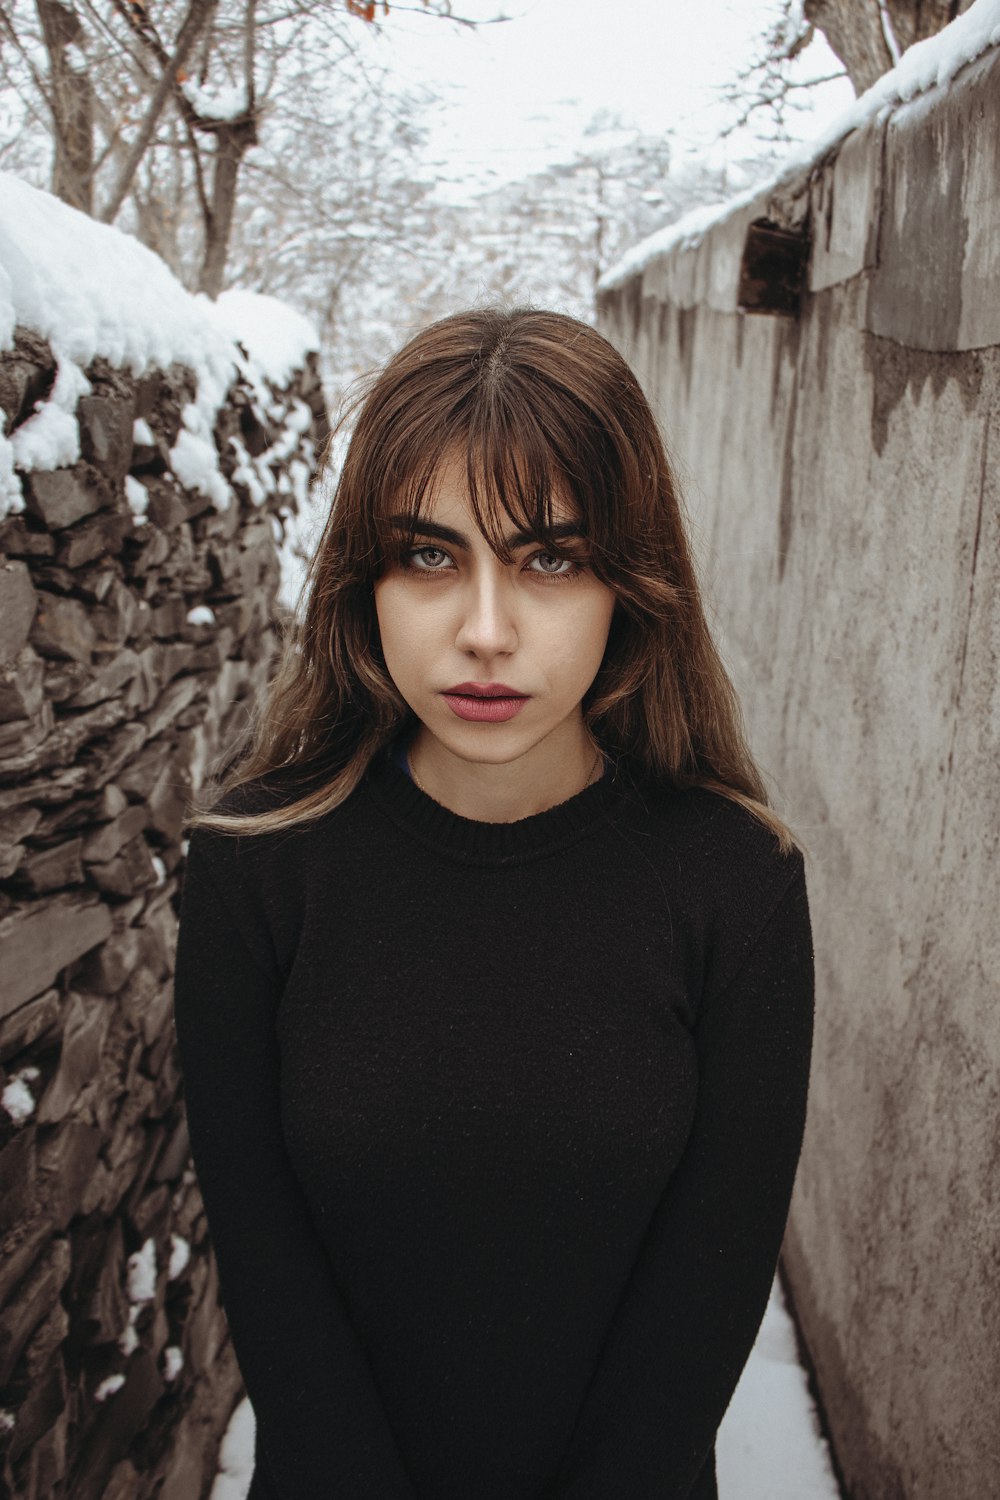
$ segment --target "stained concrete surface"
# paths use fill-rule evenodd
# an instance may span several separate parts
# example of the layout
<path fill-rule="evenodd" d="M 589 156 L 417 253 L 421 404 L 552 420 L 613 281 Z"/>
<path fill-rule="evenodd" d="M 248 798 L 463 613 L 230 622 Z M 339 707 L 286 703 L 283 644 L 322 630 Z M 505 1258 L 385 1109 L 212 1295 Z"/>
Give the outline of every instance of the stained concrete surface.
<path fill-rule="evenodd" d="M 798 320 L 740 314 L 723 278 L 738 272 L 737 238 L 753 206 L 710 232 L 700 247 L 670 254 L 601 299 L 601 325 L 637 368 L 678 464 L 716 632 L 745 708 L 753 746 L 782 811 L 806 841 L 817 967 L 817 1023 L 806 1135 L 783 1255 L 851 1500 L 981 1500 L 1000 1486 L 1000 921 L 1000 347 L 1000 175 L 1000 54 L 995 49 L 941 90 L 848 140 L 805 184 L 815 232 L 810 290 Z"/>

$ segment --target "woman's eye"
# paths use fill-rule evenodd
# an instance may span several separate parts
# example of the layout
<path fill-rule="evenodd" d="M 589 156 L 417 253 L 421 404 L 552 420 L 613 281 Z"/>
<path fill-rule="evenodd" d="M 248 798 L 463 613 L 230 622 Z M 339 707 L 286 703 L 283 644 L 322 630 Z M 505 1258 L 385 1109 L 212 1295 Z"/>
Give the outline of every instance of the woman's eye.
<path fill-rule="evenodd" d="M 448 560 L 448 554 L 441 548 L 430 546 L 425 546 L 408 551 L 404 556 L 404 563 L 420 571 L 442 571 L 441 562 Z"/>
<path fill-rule="evenodd" d="M 549 576 L 565 576 L 577 570 L 580 565 L 571 559 L 544 552 L 539 552 L 531 560 L 534 564 L 539 562 L 544 565 L 537 570 Z"/>
<path fill-rule="evenodd" d="M 428 544 L 402 552 L 399 559 L 402 567 L 410 571 L 427 573 L 453 571 L 454 565 L 449 553 L 441 547 Z M 546 578 L 559 579 L 572 577 L 583 571 L 583 564 L 570 558 L 551 553 L 541 551 L 532 555 L 525 565 L 525 570 Z"/>

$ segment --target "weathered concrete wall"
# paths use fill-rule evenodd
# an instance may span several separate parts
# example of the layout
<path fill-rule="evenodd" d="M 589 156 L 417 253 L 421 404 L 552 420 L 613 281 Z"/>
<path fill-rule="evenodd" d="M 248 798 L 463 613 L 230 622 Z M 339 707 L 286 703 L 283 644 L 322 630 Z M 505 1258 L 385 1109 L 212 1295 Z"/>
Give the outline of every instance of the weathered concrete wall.
<path fill-rule="evenodd" d="M 218 1443 L 243 1386 L 219 1298 L 218 1278 L 189 1146 L 172 1013 L 172 972 L 183 866 L 181 823 L 191 790 L 245 722 L 248 705 L 267 683 L 276 645 L 277 540 L 314 465 L 327 420 L 315 354 L 283 384 L 237 378 L 217 413 L 213 434 L 225 508 L 179 478 L 176 444 L 197 380 L 187 368 L 151 369 L 139 377 L 97 358 L 87 369 L 91 391 L 76 407 L 82 457 L 71 465 L 16 474 L 24 507 L 0 522 L 0 1493 L 9 1500 L 195 1500 L 211 1489 Z M 57 360 L 46 340 L 21 328 L 12 349 L 0 350 L 0 408 L 7 432 L 16 433 L 54 385 Z"/>
<path fill-rule="evenodd" d="M 837 153 L 729 215 L 693 247 L 672 249 L 600 297 L 601 324 L 638 369 L 681 467 L 702 567 L 757 754 L 777 791 L 777 803 L 807 840 L 817 968 L 817 1022 L 807 1130 L 783 1254 L 849 1496 L 863 1500 L 979 1500 L 1000 1490 L 1000 791 L 1000 55 L 994 48 L 955 80 L 846 138 Z M 746 226 L 763 215 L 813 236 L 807 286 L 798 318 L 747 315 L 735 303 Z"/>

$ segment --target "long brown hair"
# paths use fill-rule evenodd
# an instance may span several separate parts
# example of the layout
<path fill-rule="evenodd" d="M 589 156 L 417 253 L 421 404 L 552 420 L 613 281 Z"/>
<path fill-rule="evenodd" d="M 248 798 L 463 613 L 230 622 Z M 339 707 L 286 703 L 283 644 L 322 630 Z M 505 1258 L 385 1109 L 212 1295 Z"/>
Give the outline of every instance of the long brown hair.
<path fill-rule="evenodd" d="M 464 452 L 473 515 L 497 556 L 510 562 L 503 538 L 506 518 L 559 551 L 551 533 L 553 496 L 569 493 L 590 546 L 590 567 L 618 596 L 605 657 L 581 707 L 588 732 L 607 755 L 678 787 L 701 786 L 738 802 L 775 832 L 783 853 L 801 844 L 768 805 L 767 790 L 747 746 L 739 701 L 709 632 L 690 553 L 680 495 L 654 418 L 634 374 L 612 344 L 590 326 L 555 312 L 490 307 L 448 315 L 417 334 L 389 361 L 346 415 L 358 414 L 331 507 L 265 699 L 252 713 L 240 747 L 208 794 L 215 801 L 237 787 L 278 773 L 294 794 L 263 813 L 196 811 L 187 822 L 231 833 L 265 833 L 304 824 L 335 808 L 355 790 L 373 757 L 416 718 L 388 676 L 379 641 L 372 585 L 402 541 L 387 516 L 402 509 L 418 515 L 445 455 Z"/>

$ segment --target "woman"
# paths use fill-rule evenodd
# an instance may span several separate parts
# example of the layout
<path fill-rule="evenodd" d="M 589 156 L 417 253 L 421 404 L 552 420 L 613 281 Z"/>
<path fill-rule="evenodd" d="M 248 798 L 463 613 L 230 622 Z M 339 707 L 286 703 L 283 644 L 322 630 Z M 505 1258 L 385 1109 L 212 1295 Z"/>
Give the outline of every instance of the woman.
<path fill-rule="evenodd" d="M 360 411 L 331 512 L 307 578 L 308 599 L 240 760 L 229 768 L 212 811 L 192 820 L 176 965 L 176 1021 L 192 1145 L 236 1353 L 258 1423 L 252 1500 L 677 1500 L 715 1496 L 714 1437 L 759 1328 L 775 1270 L 804 1128 L 813 1018 L 813 958 L 802 853 L 768 802 L 742 734 L 738 704 L 706 626 L 673 479 L 647 403 L 626 363 L 594 329 L 552 312 L 479 310 L 447 318 L 414 337 L 375 380 Z"/>

